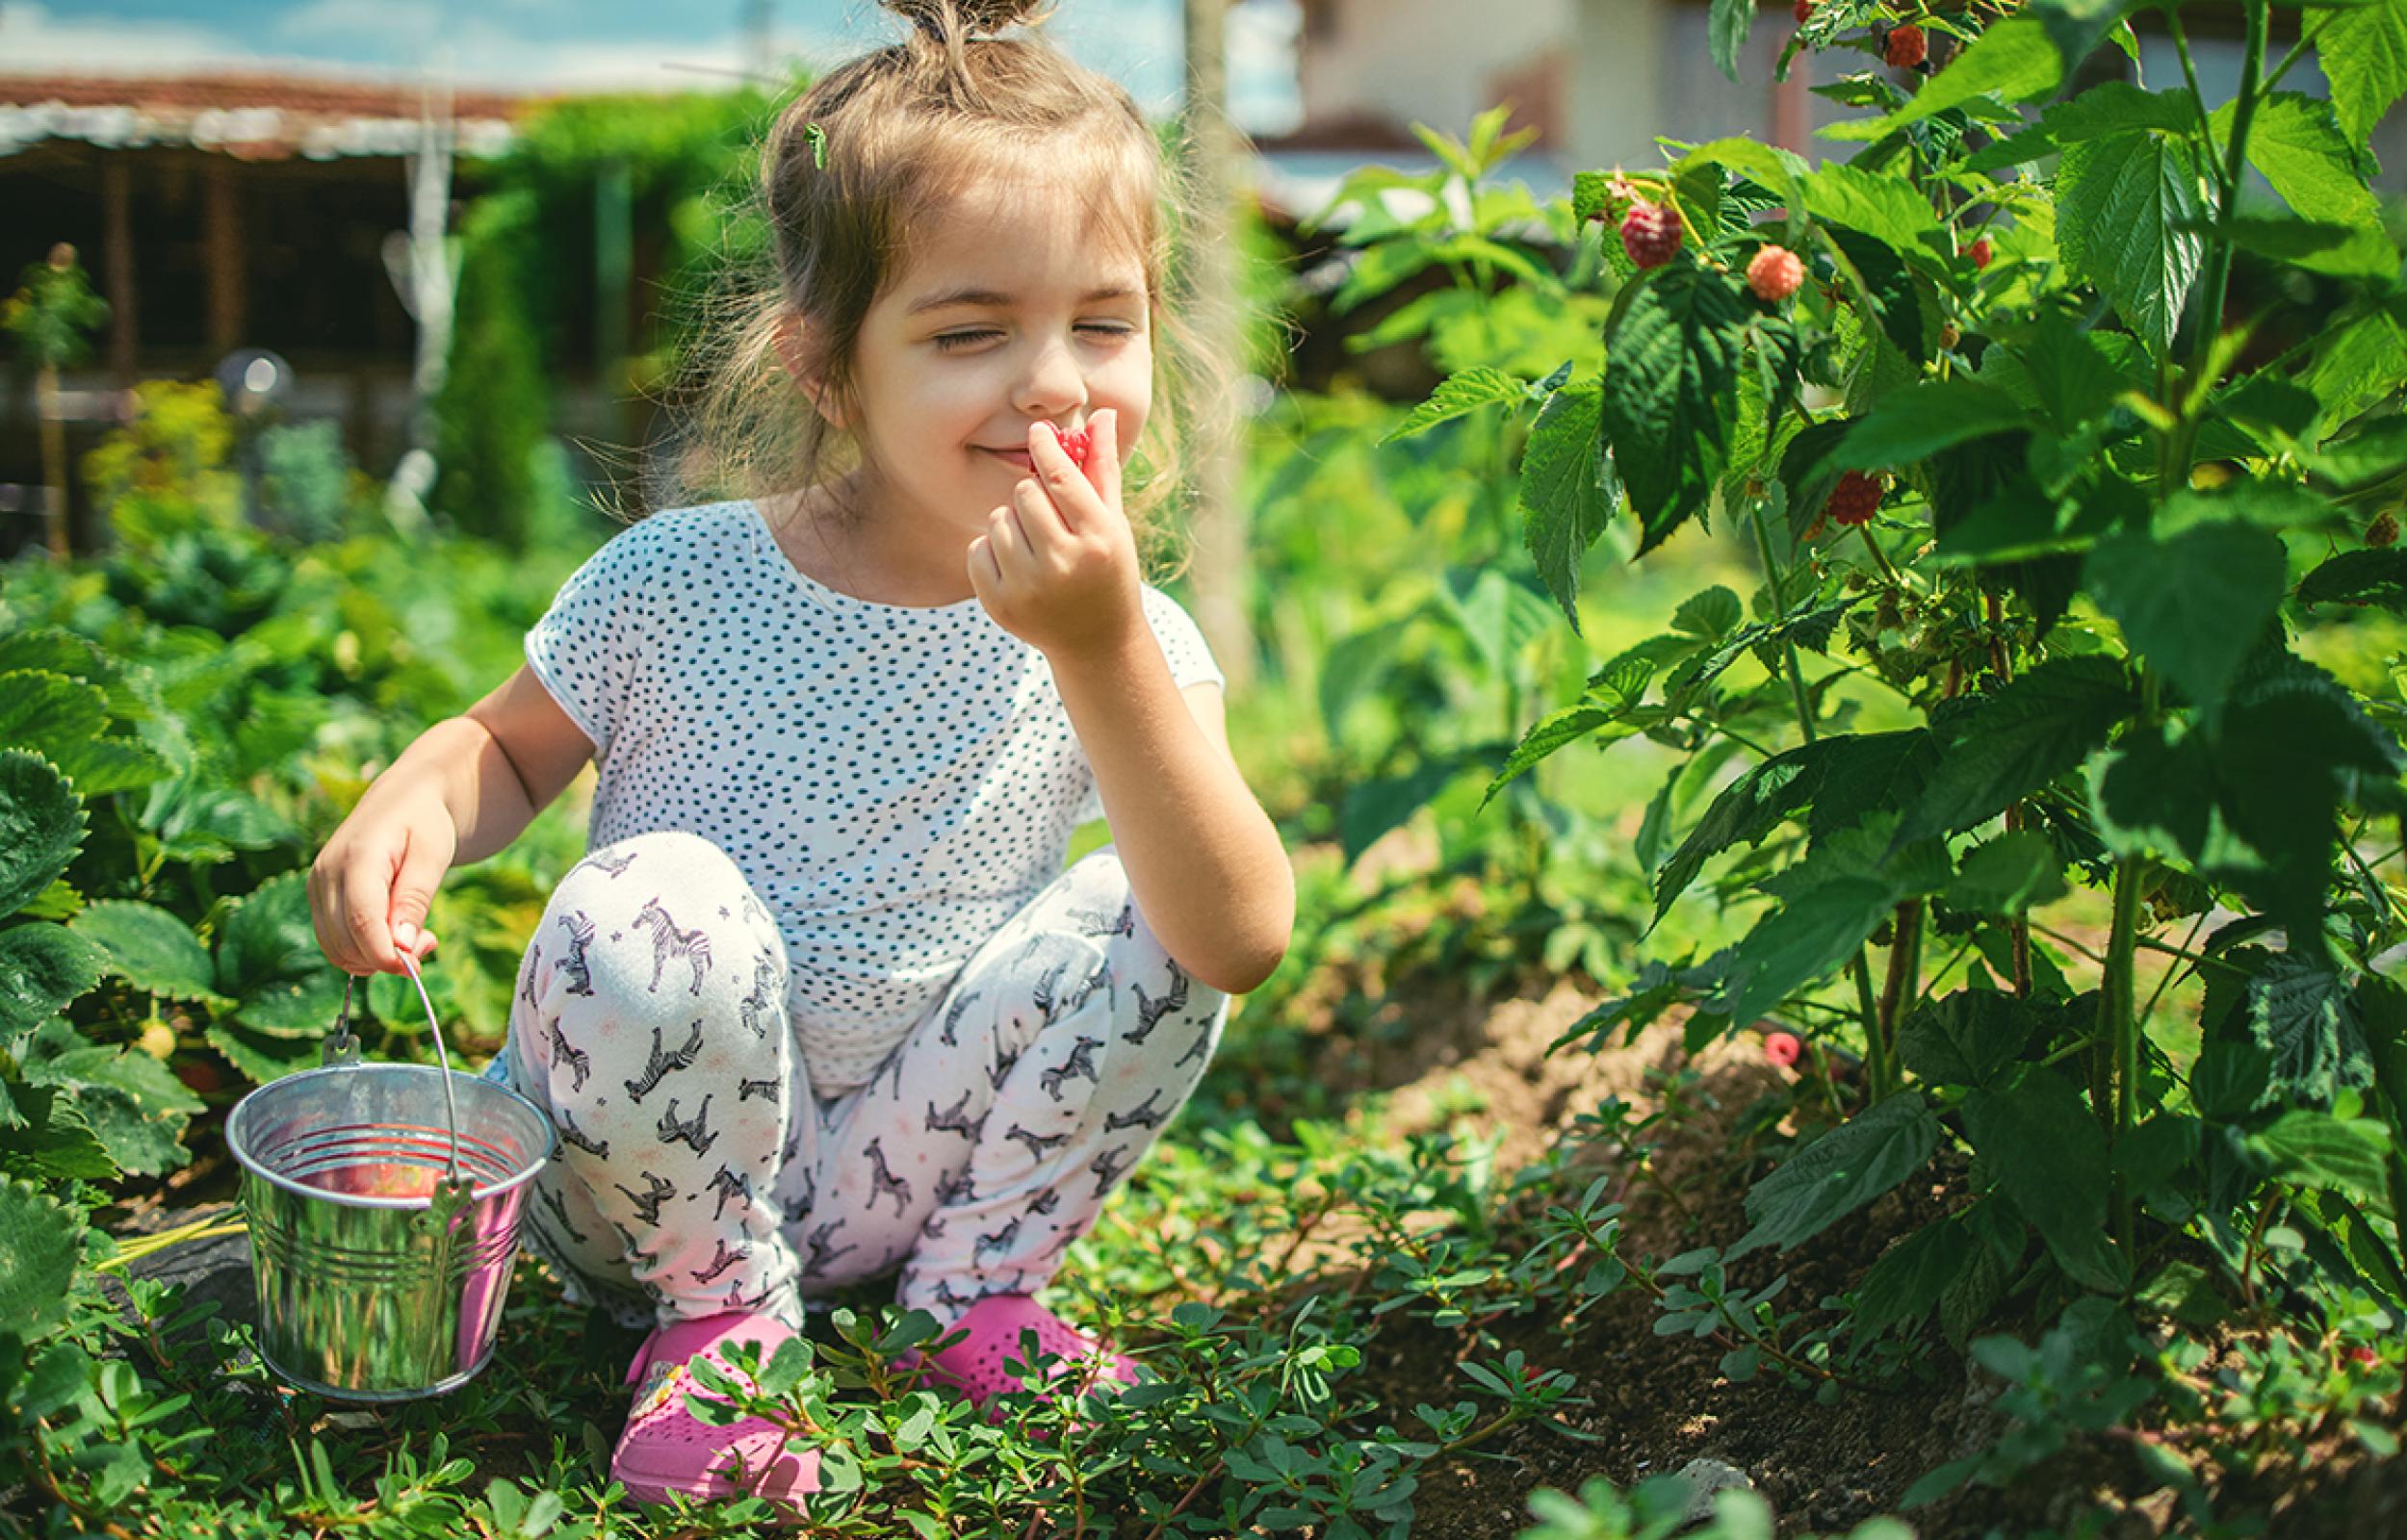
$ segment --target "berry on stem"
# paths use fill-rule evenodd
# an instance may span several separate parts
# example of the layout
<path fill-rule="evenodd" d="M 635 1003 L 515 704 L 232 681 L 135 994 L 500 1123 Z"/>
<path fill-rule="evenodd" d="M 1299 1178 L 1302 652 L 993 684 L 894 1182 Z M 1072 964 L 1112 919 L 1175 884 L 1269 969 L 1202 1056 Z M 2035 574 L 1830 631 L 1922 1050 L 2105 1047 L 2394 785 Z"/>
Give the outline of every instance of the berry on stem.
<path fill-rule="evenodd" d="M 1880 479 L 1862 472 L 1851 471 L 1844 474 L 1825 504 L 1824 515 L 1844 526 L 1859 526 L 1870 522 L 1877 508 L 1884 491 Z"/>
<path fill-rule="evenodd" d="M 1927 37 L 1919 26 L 1909 23 L 1893 29 L 1887 35 L 1885 42 L 1885 59 L 1890 67 L 1910 68 L 1922 64 L 1928 56 Z"/>
<path fill-rule="evenodd" d="M 1802 283 L 1803 264 L 1795 253 L 1779 245 L 1768 244 L 1759 250 L 1747 266 L 1747 278 L 1750 290 L 1762 300 L 1776 303 L 1793 295 Z"/>
<path fill-rule="evenodd" d="M 1977 270 L 1985 269 L 1991 261 L 1993 252 L 1990 242 L 1984 237 L 1973 242 L 1967 252 Z"/>
<path fill-rule="evenodd" d="M 1676 212 L 1665 206 L 1642 201 L 1633 205 L 1620 223 L 1619 229 L 1625 250 L 1634 264 L 1642 270 L 1657 268 L 1669 262 L 1681 247 L 1682 230 Z"/>
<path fill-rule="evenodd" d="M 1793 13 L 1797 22 L 1801 26 L 1809 19 L 1816 5 L 1816 0 L 1795 0 Z"/>
<path fill-rule="evenodd" d="M 2365 540 L 2368 546 L 2376 548 L 2389 548 L 2396 543 L 2399 531 L 2399 520 L 2395 511 L 2386 510 L 2374 519 L 2366 531 Z"/>

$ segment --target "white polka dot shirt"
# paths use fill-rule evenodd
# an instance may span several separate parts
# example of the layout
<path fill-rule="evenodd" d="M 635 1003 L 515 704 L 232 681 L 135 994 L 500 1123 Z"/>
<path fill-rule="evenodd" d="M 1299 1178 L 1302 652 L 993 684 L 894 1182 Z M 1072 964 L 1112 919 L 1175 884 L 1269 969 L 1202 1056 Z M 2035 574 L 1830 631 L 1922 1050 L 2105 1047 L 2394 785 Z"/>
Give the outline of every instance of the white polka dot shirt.
<path fill-rule="evenodd" d="M 883 605 L 833 591 L 791 565 L 754 503 L 739 501 L 659 512 L 615 535 L 569 578 L 525 641 L 531 670 L 595 746 L 598 782 L 587 835 L 592 849 L 662 828 L 693 832 L 724 849 L 777 917 L 792 967 L 789 1001 L 815 1095 L 832 1096 L 858 1087 L 933 1005 L 969 956 L 1060 871 L 1075 828 L 1101 813 L 1093 776 L 1042 654 L 997 626 L 976 599 L 936 608 Z M 1224 680 L 1191 617 L 1169 596 L 1147 584 L 1143 608 L 1178 687 Z"/>

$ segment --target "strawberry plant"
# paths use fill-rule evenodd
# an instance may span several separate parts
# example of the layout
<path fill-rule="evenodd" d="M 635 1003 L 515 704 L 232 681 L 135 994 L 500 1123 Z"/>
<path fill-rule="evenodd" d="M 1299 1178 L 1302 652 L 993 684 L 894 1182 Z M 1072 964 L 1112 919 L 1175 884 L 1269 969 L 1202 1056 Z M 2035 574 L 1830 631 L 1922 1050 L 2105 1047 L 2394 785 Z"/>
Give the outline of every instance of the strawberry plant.
<path fill-rule="evenodd" d="M 1641 841 L 1658 920 L 1714 869 L 1725 903 L 1768 901 L 1748 934 L 1706 958 L 1657 956 L 1582 1025 L 1595 1041 L 1685 1007 L 1692 1044 L 1763 1024 L 1863 1055 L 1855 1116 L 1799 1147 L 1747 1196 L 1747 1232 L 1713 1267 L 1799 1246 L 1962 1148 L 1949 1214 L 1892 1247 L 1852 1296 L 1857 1338 L 1914 1333 L 1935 1318 L 1956 1342 L 2001 1311 L 2147 1297 L 2177 1249 L 2213 1258 L 2215 1307 L 2267 1331 L 2301 1329 L 2357 1300 L 2407 1321 L 2398 1215 L 2407 1203 L 2407 994 L 2381 961 L 2407 937 L 2407 897 L 2394 874 L 2407 824 L 2395 615 L 2407 608 L 2407 561 L 2389 541 L 2407 476 L 2407 292 L 2368 184 L 2368 128 L 2407 88 L 2397 5 L 2307 9 L 2299 42 L 2273 58 L 2266 0 L 2246 0 L 2243 66 L 2231 101 L 2202 95 L 2178 8 L 2163 11 L 2181 76 L 2064 89 L 2101 44 L 2137 58 L 2128 5 L 2042 0 L 1995 19 L 1819 7 L 1795 43 L 1919 64 L 1926 26 L 1960 45 L 1945 69 L 1903 86 L 1871 68 L 1823 90 L 1864 111 L 1825 132 L 1856 150 L 1823 166 L 1744 138 L 1674 146 L 1664 169 L 1579 175 L 1576 216 L 1643 220 L 1604 327 L 1602 378 L 1547 380 L 1526 462 L 1587 466 L 1533 500 L 1528 543 L 1567 613 L 1582 553 L 1616 518 L 1633 521 L 1640 558 L 1713 518 L 1754 543 L 1761 586 L 1695 595 L 1664 633 L 1603 661 L 1578 698 L 1528 727 L 1488 794 L 1574 744 L 1644 736 L 1695 756 L 1742 745 L 1746 764 L 1693 826 Z M 1751 8 L 1716 0 L 1716 58 L 1733 68 Z M 2310 51 L 2332 81 L 2329 102 L 2283 87 Z M 1803 281 L 1785 292 L 1774 251 L 1797 254 Z M 2144 997 L 2142 959 L 2170 961 Z M 2368 640 L 2392 657 L 2348 667 Z M 2066 933 L 2096 908 L 2092 940 Z"/>

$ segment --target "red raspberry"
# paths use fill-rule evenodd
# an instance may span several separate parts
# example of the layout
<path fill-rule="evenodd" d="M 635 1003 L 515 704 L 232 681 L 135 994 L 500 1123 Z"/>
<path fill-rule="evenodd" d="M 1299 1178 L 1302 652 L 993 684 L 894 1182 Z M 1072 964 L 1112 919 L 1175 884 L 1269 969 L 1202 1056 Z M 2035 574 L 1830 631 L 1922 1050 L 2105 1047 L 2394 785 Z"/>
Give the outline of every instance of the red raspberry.
<path fill-rule="evenodd" d="M 1990 242 L 1984 237 L 1976 240 L 1968 249 L 1967 253 L 1977 270 L 1985 269 L 1992 259 L 1992 247 Z"/>
<path fill-rule="evenodd" d="M 2368 545 L 2376 548 L 2388 548 L 2395 544 L 2399 531 L 2399 521 L 2395 512 L 2386 510 L 2375 518 L 2366 530 L 2365 539 Z"/>
<path fill-rule="evenodd" d="M 1883 494 L 1882 484 L 1876 477 L 1861 472 L 1851 471 L 1844 474 L 1825 503 L 1824 514 L 1843 526 L 1858 526 L 1869 523 L 1877 508 Z"/>
<path fill-rule="evenodd" d="M 1625 250 L 1636 266 L 1643 270 L 1657 268 L 1669 262 L 1681 247 L 1682 229 L 1676 213 L 1668 207 L 1642 201 L 1633 205 L 1622 220 L 1619 228 Z"/>
<path fill-rule="evenodd" d="M 1816 0 L 1796 0 L 1792 11 L 1796 20 L 1800 26 L 1808 21 L 1815 7 Z"/>
<path fill-rule="evenodd" d="M 2343 1357 L 2349 1362 L 2362 1367 L 2376 1367 L 2380 1362 L 2379 1354 L 2370 1347 L 2360 1345 L 2344 1349 Z"/>
<path fill-rule="evenodd" d="M 1768 244 L 1760 249 L 1749 264 L 1747 275 L 1750 290 L 1760 298 L 1768 302 L 1778 302 L 1795 294 L 1801 284 L 1804 270 L 1800 259 L 1793 252 L 1781 246 Z"/>
<path fill-rule="evenodd" d="M 1924 32 L 1917 25 L 1907 24 L 1891 30 L 1887 35 L 1885 45 L 1885 59 L 1890 67 L 1910 68 L 1922 64 L 1928 56 L 1928 43 Z"/>
<path fill-rule="evenodd" d="M 1784 1067 L 1796 1065 L 1801 1056 L 1801 1041 L 1793 1034 L 1783 1031 L 1774 1031 L 1765 1035 L 1763 1049 L 1766 1060 Z"/>
<path fill-rule="evenodd" d="M 1062 448 L 1077 465 L 1083 468 L 1087 462 L 1092 449 L 1092 434 L 1086 430 L 1078 430 L 1066 433 L 1056 427 L 1054 431 Z"/>

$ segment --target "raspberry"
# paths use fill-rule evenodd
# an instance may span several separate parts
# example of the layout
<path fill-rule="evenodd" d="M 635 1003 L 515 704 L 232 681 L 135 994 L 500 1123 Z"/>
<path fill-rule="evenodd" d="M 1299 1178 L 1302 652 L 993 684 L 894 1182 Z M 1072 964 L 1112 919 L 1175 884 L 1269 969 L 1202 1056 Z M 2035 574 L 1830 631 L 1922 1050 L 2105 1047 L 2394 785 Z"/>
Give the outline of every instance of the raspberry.
<path fill-rule="evenodd" d="M 1796 0 L 1792 11 L 1796 20 L 1800 26 L 1808 21 L 1815 7 L 1816 0 Z"/>
<path fill-rule="evenodd" d="M 1883 494 L 1882 483 L 1876 477 L 1861 472 L 1851 471 L 1844 474 L 1825 504 L 1824 514 L 1843 526 L 1858 526 L 1869 523 L 1877 508 Z"/>
<path fill-rule="evenodd" d="M 1961 341 L 1960 329 L 1951 322 L 1943 324 L 1939 336 L 1939 343 L 1943 349 L 1954 349 Z"/>
<path fill-rule="evenodd" d="M 2399 521 L 2395 512 L 2387 510 L 2375 518 L 2366 530 L 2365 539 L 2368 545 L 2376 548 L 2389 548 L 2396 542 L 2399 531 Z"/>
<path fill-rule="evenodd" d="M 1768 244 L 1760 249 L 1749 264 L 1747 275 L 1750 290 L 1760 298 L 1768 302 L 1779 302 L 1797 292 L 1802 281 L 1803 270 L 1800 259 L 1793 252 L 1781 246 Z"/>
<path fill-rule="evenodd" d="M 1055 427 L 1056 437 L 1062 448 L 1081 469 L 1086 465 L 1092 447 L 1092 436 L 1088 430 L 1065 432 Z"/>
<path fill-rule="evenodd" d="M 2343 1355 L 2345 1360 L 2356 1365 L 2368 1368 L 2378 1366 L 2380 1359 L 2376 1350 L 2367 1346 L 2360 1345 L 2345 1348 Z"/>
<path fill-rule="evenodd" d="M 1992 259 L 1992 249 L 1990 242 L 1984 237 L 1976 240 L 1968 249 L 1968 254 L 1977 270 L 1985 269 Z"/>
<path fill-rule="evenodd" d="M 1642 201 L 1633 205 L 1619 226 L 1625 250 L 1635 265 L 1643 270 L 1657 268 L 1669 263 L 1681 247 L 1682 232 L 1677 214 L 1666 207 Z"/>
<path fill-rule="evenodd" d="M 1885 58 L 1888 64 L 1897 68 L 1910 68 L 1923 64 L 1928 51 L 1925 33 L 1917 25 L 1907 24 L 1891 30 L 1887 35 L 1885 45 Z"/>
<path fill-rule="evenodd" d="M 1785 1067 L 1796 1065 L 1801 1055 L 1801 1042 L 1795 1035 L 1784 1031 L 1774 1031 L 1765 1035 L 1763 1050 L 1766 1059 L 1775 1065 Z"/>

